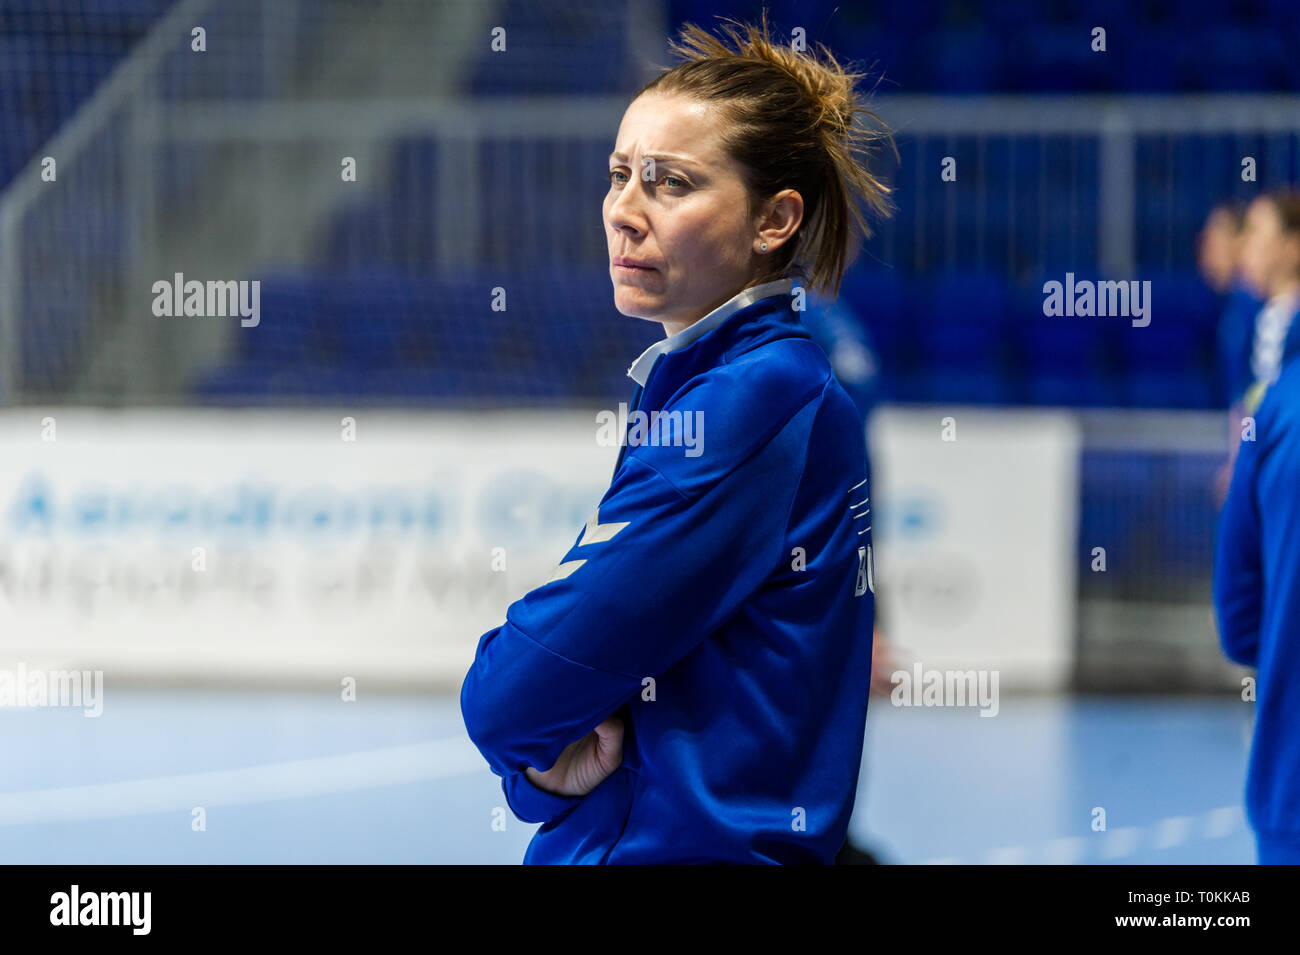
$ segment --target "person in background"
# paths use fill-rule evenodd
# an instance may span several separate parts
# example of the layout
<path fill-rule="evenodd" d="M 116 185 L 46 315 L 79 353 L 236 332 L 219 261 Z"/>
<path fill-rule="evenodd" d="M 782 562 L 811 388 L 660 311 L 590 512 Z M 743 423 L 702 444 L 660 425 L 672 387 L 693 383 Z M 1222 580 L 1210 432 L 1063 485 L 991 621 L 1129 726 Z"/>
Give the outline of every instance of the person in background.
<path fill-rule="evenodd" d="M 1255 200 L 1247 214 L 1242 254 L 1242 273 L 1268 300 L 1257 327 L 1252 367 L 1257 380 L 1244 400 L 1245 410 L 1254 417 L 1253 430 L 1242 435 L 1226 500 L 1221 511 L 1215 553 L 1213 591 L 1220 643 L 1227 658 L 1256 670 L 1256 713 L 1246 786 L 1247 816 L 1256 836 L 1260 864 L 1300 864 L 1300 696 L 1300 643 L 1295 638 L 1300 612 L 1300 360 L 1300 323 L 1292 321 L 1300 292 L 1300 193 L 1280 192 Z"/>
<path fill-rule="evenodd" d="M 1264 303 L 1255 320 L 1249 361 L 1251 382 L 1240 399 L 1244 412 L 1249 416 L 1258 407 L 1264 391 L 1279 375 L 1288 336 L 1298 330 L 1293 320 L 1300 305 L 1300 257 L 1296 252 L 1296 241 L 1300 236 L 1300 192 L 1288 189 L 1263 195 L 1251 203 L 1245 216 L 1240 252 L 1240 270 L 1244 282 Z"/>
<path fill-rule="evenodd" d="M 804 324 L 830 360 L 834 374 L 856 404 L 865 424 L 879 400 L 880 387 L 878 359 L 869 331 L 858 313 L 841 299 L 828 301 L 809 295 L 807 308 L 802 316 Z"/>
<path fill-rule="evenodd" d="M 1297 306 L 1294 289 L 1287 289 L 1284 276 L 1278 285 L 1277 240 L 1282 233 L 1281 208 L 1292 200 L 1293 193 L 1284 192 L 1262 195 L 1244 209 L 1232 202 L 1217 205 L 1208 218 L 1198 243 L 1198 263 L 1204 281 L 1227 298 L 1217 334 L 1222 390 L 1229 408 L 1229 457 L 1216 476 L 1215 491 L 1220 506 L 1226 496 L 1244 421 L 1256 408 L 1263 389 L 1277 374 L 1280 355 Z M 1240 226 L 1234 231 L 1237 213 L 1241 213 Z"/>
<path fill-rule="evenodd" d="M 1228 200 L 1215 205 L 1210 212 L 1198 237 L 1198 269 L 1203 280 L 1220 297 L 1222 310 L 1217 330 L 1218 363 L 1221 376 L 1221 396 L 1228 407 L 1239 401 L 1252 382 L 1250 362 L 1254 332 L 1254 321 L 1262 303 L 1242 277 L 1240 270 L 1240 255 L 1246 206 L 1241 200 Z"/>
<path fill-rule="evenodd" d="M 1228 200 L 1213 206 L 1198 237 L 1198 269 L 1203 280 L 1221 299 L 1221 312 L 1216 337 L 1219 378 L 1218 394 L 1229 411 L 1230 448 L 1228 457 L 1216 476 L 1215 487 L 1217 501 L 1221 505 L 1227 490 L 1240 433 L 1243 396 L 1253 382 L 1251 365 L 1255 320 L 1262 303 L 1241 275 L 1240 260 L 1246 204 L 1238 200 Z"/>
<path fill-rule="evenodd" d="M 805 326 L 828 357 L 834 374 L 857 407 L 865 426 L 880 397 L 879 361 L 868 328 L 860 316 L 842 298 L 832 301 L 809 295 L 808 306 L 801 317 Z M 887 698 L 892 688 L 890 675 L 894 667 L 891 653 L 881 634 L 879 602 L 877 604 L 876 628 L 873 643 L 870 691 L 873 696 Z M 836 857 L 835 865 L 879 864 L 874 853 L 854 843 L 851 836 Z M 874 489 L 869 452 L 865 466 L 869 489 Z"/>

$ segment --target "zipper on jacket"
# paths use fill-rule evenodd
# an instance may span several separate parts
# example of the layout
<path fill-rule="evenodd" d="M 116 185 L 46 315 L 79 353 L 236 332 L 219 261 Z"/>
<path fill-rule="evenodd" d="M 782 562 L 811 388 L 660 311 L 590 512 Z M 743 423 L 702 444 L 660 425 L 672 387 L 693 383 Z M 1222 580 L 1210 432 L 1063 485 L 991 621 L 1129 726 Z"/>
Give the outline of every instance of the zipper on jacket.
<path fill-rule="evenodd" d="M 638 384 L 633 399 L 633 403 L 628 422 L 622 437 L 622 443 L 611 480 L 617 474 L 628 448 L 628 435 L 631 429 L 632 421 L 632 414 L 639 410 L 644 396 L 644 386 Z M 649 373 L 653 374 L 654 367 L 662 357 L 662 355 L 657 357 Z M 647 374 L 647 382 L 651 379 Z"/>

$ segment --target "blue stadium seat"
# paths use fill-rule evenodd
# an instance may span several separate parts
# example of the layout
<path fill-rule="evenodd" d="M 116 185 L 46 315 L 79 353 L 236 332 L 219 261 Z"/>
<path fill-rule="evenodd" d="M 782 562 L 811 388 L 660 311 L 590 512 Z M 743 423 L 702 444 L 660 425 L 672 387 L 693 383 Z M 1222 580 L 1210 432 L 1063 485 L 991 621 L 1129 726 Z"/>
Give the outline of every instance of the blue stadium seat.
<path fill-rule="evenodd" d="M 1123 451 L 1106 451 L 1085 449 L 1080 456 L 1080 509 L 1079 544 L 1084 567 L 1090 567 L 1093 547 L 1105 547 L 1108 573 L 1096 575 L 1097 583 L 1122 583 L 1143 557 L 1143 528 L 1141 523 L 1132 519 L 1131 508 L 1121 506 L 1139 496 L 1156 498 L 1160 484 L 1159 462 L 1154 456 Z"/>
<path fill-rule="evenodd" d="M 629 57 L 610 54 L 624 48 L 626 39 L 621 16 L 613 12 L 606 23 L 594 23 L 588 15 L 580 22 L 589 32 L 575 36 L 575 21 L 562 7 L 517 0 L 505 0 L 494 12 L 494 23 L 511 25 L 506 37 L 508 54 L 486 49 L 471 66 L 463 92 L 468 95 L 515 95 L 607 93 L 630 86 L 633 79 Z"/>
<path fill-rule="evenodd" d="M 996 367 L 937 363 L 928 366 L 909 383 L 907 400 L 917 402 L 945 402 L 965 404 L 989 405 L 1014 403 L 1013 384 L 1004 372 Z"/>
<path fill-rule="evenodd" d="M 315 358 L 323 352 L 322 328 L 324 320 L 326 297 L 320 278 L 310 274 L 281 273 L 269 275 L 261 279 L 259 324 L 255 327 L 238 329 L 239 356 L 250 364 L 275 368 L 294 366 Z"/>
<path fill-rule="evenodd" d="M 1213 408 L 1216 373 L 1214 363 L 1216 304 L 1213 294 L 1193 273 L 1151 278 L 1150 325 L 1136 328 L 1127 322 L 1121 327 L 1127 402 L 1138 407 Z"/>
<path fill-rule="evenodd" d="M 840 297 L 865 323 L 877 350 L 883 366 L 888 366 L 898 353 L 901 339 L 909 333 L 904 323 L 903 282 L 895 271 L 882 269 L 869 269 L 862 263 L 846 271 L 841 283 Z"/>
<path fill-rule="evenodd" d="M 1106 353 L 1107 333 L 1114 319 L 1080 316 L 1047 316 L 1043 311 L 1046 296 L 1042 288 L 1046 281 L 1065 282 L 1067 269 L 1047 271 L 1017 292 L 1017 337 L 1022 345 L 1027 397 L 1034 404 L 1093 406 L 1116 405 L 1121 403 L 1107 369 Z M 1095 279 L 1095 275 L 1076 273 L 1076 280 Z"/>
<path fill-rule="evenodd" d="M 975 362 L 992 360 L 1000 344 L 1004 343 L 1010 304 L 1004 280 L 989 273 L 959 272 L 941 274 L 918 284 L 922 295 L 914 327 L 926 354 Z"/>
<path fill-rule="evenodd" d="M 207 403 L 218 404 L 248 400 L 256 401 L 267 400 L 273 396 L 274 376 L 279 369 L 278 365 L 261 362 L 246 361 L 233 364 L 222 365 L 201 371 L 190 388 L 194 397 Z"/>
<path fill-rule="evenodd" d="M 933 31 L 923 35 L 916 48 L 921 61 L 928 63 L 931 82 L 938 88 L 955 93 L 996 91 L 1004 88 L 1005 80 L 1002 70 L 1004 59 L 1000 54 L 1005 38 L 986 27 L 980 26 L 970 28 Z"/>

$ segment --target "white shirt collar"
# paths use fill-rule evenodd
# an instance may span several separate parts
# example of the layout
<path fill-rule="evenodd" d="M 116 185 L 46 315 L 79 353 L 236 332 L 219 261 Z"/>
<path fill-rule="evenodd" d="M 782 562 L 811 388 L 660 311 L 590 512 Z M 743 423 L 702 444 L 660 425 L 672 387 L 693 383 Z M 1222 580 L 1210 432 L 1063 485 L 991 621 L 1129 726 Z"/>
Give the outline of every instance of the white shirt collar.
<path fill-rule="evenodd" d="M 686 347 L 706 333 L 717 327 L 733 314 L 761 299 L 778 294 L 789 294 L 793 285 L 793 278 L 784 278 L 745 289 L 686 328 L 651 345 L 635 360 L 628 370 L 627 375 L 644 388 L 650 369 L 659 355 Z"/>
<path fill-rule="evenodd" d="M 1292 291 L 1275 295 L 1267 301 L 1266 307 L 1278 311 L 1293 311 L 1300 302 L 1300 293 Z"/>

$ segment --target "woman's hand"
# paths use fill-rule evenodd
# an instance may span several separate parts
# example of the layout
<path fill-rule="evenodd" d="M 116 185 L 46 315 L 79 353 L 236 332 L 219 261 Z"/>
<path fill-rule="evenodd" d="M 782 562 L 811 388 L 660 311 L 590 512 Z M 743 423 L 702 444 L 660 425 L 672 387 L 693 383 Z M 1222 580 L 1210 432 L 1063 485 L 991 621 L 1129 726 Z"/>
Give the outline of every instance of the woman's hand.
<path fill-rule="evenodd" d="M 531 767 L 526 767 L 526 775 L 529 781 L 539 788 L 558 795 L 583 796 L 592 791 L 621 765 L 624 727 L 619 717 L 611 716 L 595 728 L 590 734 L 566 747 L 549 770 L 541 772 Z"/>
<path fill-rule="evenodd" d="M 870 695 L 878 697 L 890 697 L 893 687 L 893 674 L 897 662 L 891 647 L 877 629 L 873 635 L 871 676 L 869 689 Z"/>

